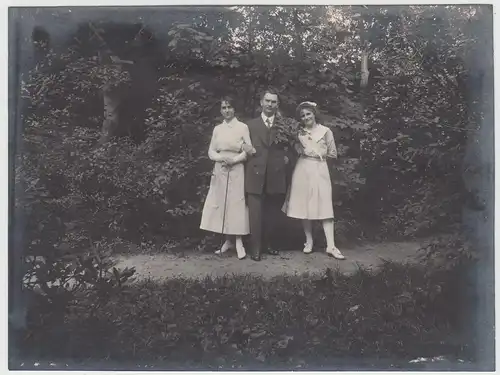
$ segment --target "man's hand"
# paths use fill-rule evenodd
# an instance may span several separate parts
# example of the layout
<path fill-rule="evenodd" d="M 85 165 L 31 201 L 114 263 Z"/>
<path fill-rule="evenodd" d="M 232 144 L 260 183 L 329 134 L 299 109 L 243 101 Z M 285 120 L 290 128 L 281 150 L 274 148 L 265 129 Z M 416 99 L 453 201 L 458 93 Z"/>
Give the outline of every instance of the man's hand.
<path fill-rule="evenodd" d="M 242 146 L 242 151 L 243 151 L 248 155 L 254 155 L 256 152 L 255 148 L 251 146 L 244 143 Z"/>

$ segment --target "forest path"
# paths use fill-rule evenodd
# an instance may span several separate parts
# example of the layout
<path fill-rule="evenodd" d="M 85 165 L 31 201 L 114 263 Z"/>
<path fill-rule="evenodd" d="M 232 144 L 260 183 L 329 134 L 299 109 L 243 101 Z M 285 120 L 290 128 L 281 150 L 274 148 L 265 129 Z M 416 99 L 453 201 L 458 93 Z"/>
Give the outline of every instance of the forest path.
<path fill-rule="evenodd" d="M 131 255 L 116 256 L 119 268 L 136 267 L 136 279 L 150 279 L 158 281 L 178 277 L 192 278 L 217 277 L 234 274 L 250 274 L 260 276 L 267 279 L 281 275 L 309 274 L 322 273 L 328 268 L 340 270 L 343 274 L 351 274 L 361 267 L 374 269 L 385 260 L 400 262 L 417 262 L 420 254 L 418 250 L 422 246 L 422 242 L 393 242 L 390 243 L 364 244 L 342 249 L 347 259 L 340 261 L 327 256 L 325 252 L 316 249 L 312 254 L 303 254 L 301 250 L 283 251 L 277 256 L 264 255 L 261 262 L 255 262 L 248 257 L 243 260 L 238 260 L 234 250 L 228 252 L 221 256 L 213 254 L 188 252 L 179 254 Z"/>

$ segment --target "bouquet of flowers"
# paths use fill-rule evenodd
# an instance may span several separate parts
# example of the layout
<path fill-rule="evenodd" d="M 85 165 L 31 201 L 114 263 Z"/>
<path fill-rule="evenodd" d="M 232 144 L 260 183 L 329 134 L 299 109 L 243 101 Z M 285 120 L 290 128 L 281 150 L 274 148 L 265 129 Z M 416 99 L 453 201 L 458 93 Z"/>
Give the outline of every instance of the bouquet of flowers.
<path fill-rule="evenodd" d="M 281 116 L 277 116 L 274 124 L 271 129 L 272 133 L 272 144 L 281 145 L 287 150 L 289 146 L 293 147 L 298 140 L 298 135 L 301 128 L 298 122 L 292 118 L 285 117 Z"/>

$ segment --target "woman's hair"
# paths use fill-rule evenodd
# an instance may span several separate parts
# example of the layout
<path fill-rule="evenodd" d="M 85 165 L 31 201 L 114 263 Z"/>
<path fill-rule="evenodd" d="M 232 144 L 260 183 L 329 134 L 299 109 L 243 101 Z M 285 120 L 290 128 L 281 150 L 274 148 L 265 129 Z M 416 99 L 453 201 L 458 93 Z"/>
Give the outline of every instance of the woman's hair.
<path fill-rule="evenodd" d="M 235 102 L 233 97 L 229 96 L 225 96 L 221 97 L 221 98 L 219 102 L 221 106 L 223 102 L 227 102 L 234 110 L 235 108 Z"/>
<path fill-rule="evenodd" d="M 296 109 L 296 115 L 299 121 L 301 120 L 301 110 L 305 109 L 310 110 L 314 115 L 317 123 L 318 121 L 319 123 L 319 112 L 316 103 L 308 101 L 306 101 L 299 104 Z"/>

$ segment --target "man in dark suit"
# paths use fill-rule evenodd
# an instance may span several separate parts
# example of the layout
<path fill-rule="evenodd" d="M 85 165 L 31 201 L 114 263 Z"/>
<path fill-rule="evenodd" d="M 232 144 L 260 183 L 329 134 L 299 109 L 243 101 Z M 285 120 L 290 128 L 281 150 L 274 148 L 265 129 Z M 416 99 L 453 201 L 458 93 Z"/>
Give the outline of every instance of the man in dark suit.
<path fill-rule="evenodd" d="M 251 258 L 255 261 L 260 261 L 263 252 L 273 255 L 278 255 L 278 251 L 269 247 L 269 235 L 273 227 L 271 220 L 264 220 L 271 217 L 270 213 L 281 209 L 287 189 L 287 183 L 290 170 L 291 159 L 290 148 L 286 143 L 275 141 L 278 128 L 279 117 L 277 115 L 279 100 L 278 93 L 270 89 L 265 91 L 261 97 L 261 103 L 262 112 L 260 116 L 247 122 L 253 147 L 255 148 L 256 153 L 247 160 L 245 175 L 245 189 L 249 211 L 250 231 L 250 242 Z"/>

